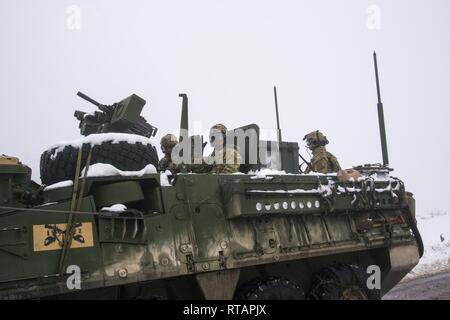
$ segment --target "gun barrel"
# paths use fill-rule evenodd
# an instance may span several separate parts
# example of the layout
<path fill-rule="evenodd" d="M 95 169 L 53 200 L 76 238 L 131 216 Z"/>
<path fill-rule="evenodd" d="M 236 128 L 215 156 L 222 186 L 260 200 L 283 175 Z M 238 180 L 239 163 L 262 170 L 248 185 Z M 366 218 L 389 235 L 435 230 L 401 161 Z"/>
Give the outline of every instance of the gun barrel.
<path fill-rule="evenodd" d="M 88 96 L 83 93 L 79 91 L 77 93 L 78 96 L 87 101 L 97 106 L 98 107 L 102 106 L 101 104 Z"/>

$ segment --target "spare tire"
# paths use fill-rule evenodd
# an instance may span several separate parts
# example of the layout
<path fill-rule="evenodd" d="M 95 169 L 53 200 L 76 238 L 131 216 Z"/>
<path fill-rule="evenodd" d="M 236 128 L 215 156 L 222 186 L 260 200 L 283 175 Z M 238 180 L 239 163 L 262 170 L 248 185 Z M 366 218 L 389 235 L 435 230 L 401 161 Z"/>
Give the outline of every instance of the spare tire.
<path fill-rule="evenodd" d="M 110 164 L 120 170 L 125 171 L 138 171 L 151 164 L 157 167 L 158 163 L 158 156 L 156 148 L 150 143 L 148 138 L 130 134 L 94 134 L 76 141 L 59 144 L 42 153 L 40 161 L 40 172 L 42 184 L 49 185 L 62 181 L 74 179 L 79 146 L 83 145 L 82 153 L 81 170 L 85 166 L 89 150 L 89 145 L 92 146 L 91 164 L 100 163 Z"/>

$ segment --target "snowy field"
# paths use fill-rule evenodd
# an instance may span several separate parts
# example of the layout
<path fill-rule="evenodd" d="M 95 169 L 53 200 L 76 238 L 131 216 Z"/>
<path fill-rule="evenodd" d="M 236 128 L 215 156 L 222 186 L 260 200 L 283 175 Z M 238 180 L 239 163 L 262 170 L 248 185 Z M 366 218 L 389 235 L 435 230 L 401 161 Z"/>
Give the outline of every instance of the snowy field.
<path fill-rule="evenodd" d="M 422 236 L 424 244 L 424 254 L 419 263 L 405 278 L 412 278 L 426 274 L 442 271 L 446 269 L 450 269 L 450 214 L 446 213 L 438 212 L 417 216 L 418 228 Z"/>

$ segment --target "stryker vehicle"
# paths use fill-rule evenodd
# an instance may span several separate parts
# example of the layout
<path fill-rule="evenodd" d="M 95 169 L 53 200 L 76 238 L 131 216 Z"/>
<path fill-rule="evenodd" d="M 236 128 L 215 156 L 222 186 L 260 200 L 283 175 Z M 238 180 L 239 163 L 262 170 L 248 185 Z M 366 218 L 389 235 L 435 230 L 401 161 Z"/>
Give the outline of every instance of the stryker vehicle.
<path fill-rule="evenodd" d="M 156 172 L 154 155 L 151 162 L 140 162 L 135 148 L 154 150 L 146 136 L 125 133 L 116 127 L 113 131 L 101 131 L 110 125 L 110 119 L 89 132 L 79 141 L 56 145 L 42 155 L 41 166 L 42 186 L 31 181 L 31 170 L 16 158 L 1 156 L 0 164 L 0 299 L 54 298 L 59 299 L 237 299 L 249 300 L 272 299 L 378 299 L 398 283 L 418 262 L 423 253 L 423 245 L 416 225 L 414 199 L 401 180 L 391 176 L 388 161 L 383 115 L 377 75 L 378 107 L 384 165 L 363 165 L 334 174 L 302 174 L 299 169 L 298 142 L 282 142 L 280 130 L 277 141 L 269 144 L 279 150 L 277 171 L 267 167 L 268 162 L 260 157 L 252 164 L 246 155 L 241 168 L 242 174 L 194 174 L 184 167 L 183 173 Z M 181 129 L 187 129 L 187 96 L 183 95 Z M 258 126 L 250 125 L 239 129 L 252 129 L 256 135 L 258 149 L 270 143 L 259 140 Z M 130 152 L 122 152 L 118 158 L 111 149 L 121 145 Z M 128 130 L 139 120 L 135 117 L 124 127 Z M 252 149 L 254 145 L 245 140 L 244 150 Z M 131 168 L 127 167 L 128 162 L 137 165 Z"/>

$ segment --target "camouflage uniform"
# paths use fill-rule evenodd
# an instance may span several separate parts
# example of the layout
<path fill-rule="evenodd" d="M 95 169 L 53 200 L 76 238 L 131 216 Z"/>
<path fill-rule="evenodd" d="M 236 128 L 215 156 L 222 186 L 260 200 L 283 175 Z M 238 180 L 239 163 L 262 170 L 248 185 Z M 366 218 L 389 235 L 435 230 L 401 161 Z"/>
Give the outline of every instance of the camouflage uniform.
<path fill-rule="evenodd" d="M 192 167 L 192 171 L 198 173 L 205 173 L 226 174 L 238 172 L 240 167 L 241 159 L 238 149 L 236 145 L 227 145 L 224 140 L 225 145 L 224 147 L 220 146 L 216 146 L 213 152 L 209 156 L 204 158 L 203 161 L 204 163 L 200 165 L 196 165 Z M 225 137 L 227 129 L 223 124 L 217 124 L 210 129 L 218 131 Z M 215 159 L 222 158 L 221 163 L 216 163 Z"/>
<path fill-rule="evenodd" d="M 223 159 L 222 163 L 218 164 L 214 162 L 210 167 L 210 173 L 225 174 L 238 172 L 240 167 L 241 159 L 237 146 L 225 146 L 225 149 L 217 150 L 218 156 L 223 155 L 222 159 Z M 216 156 L 216 151 L 215 149 L 209 157 L 209 164 Z"/>
<path fill-rule="evenodd" d="M 317 147 L 312 151 L 313 157 L 311 160 L 311 164 L 312 170 L 308 167 L 305 172 L 308 173 L 312 171 L 322 173 L 327 173 L 338 172 L 341 168 L 336 157 L 332 154 L 326 150 L 324 146 Z"/>
<path fill-rule="evenodd" d="M 326 150 L 325 145 L 329 143 L 326 137 L 319 131 L 313 131 L 305 136 L 304 139 L 308 142 L 308 147 L 312 150 L 313 156 L 310 165 L 312 166 L 306 169 L 305 173 L 308 173 L 312 171 L 325 174 L 328 173 L 338 172 L 341 168 L 337 159 L 335 156 Z"/>
<path fill-rule="evenodd" d="M 171 134 L 168 134 L 161 138 L 161 148 L 165 155 L 159 162 L 158 166 L 158 170 L 160 171 L 164 171 L 169 170 L 173 173 L 180 171 L 179 170 L 178 165 L 174 163 L 173 162 L 171 158 L 171 153 L 173 148 L 178 142 L 178 141 L 175 135 Z"/>
<path fill-rule="evenodd" d="M 158 170 L 160 171 L 164 171 L 169 170 L 174 173 L 179 171 L 178 165 L 172 162 L 173 161 L 166 156 L 164 156 L 159 162 L 158 166 Z"/>

